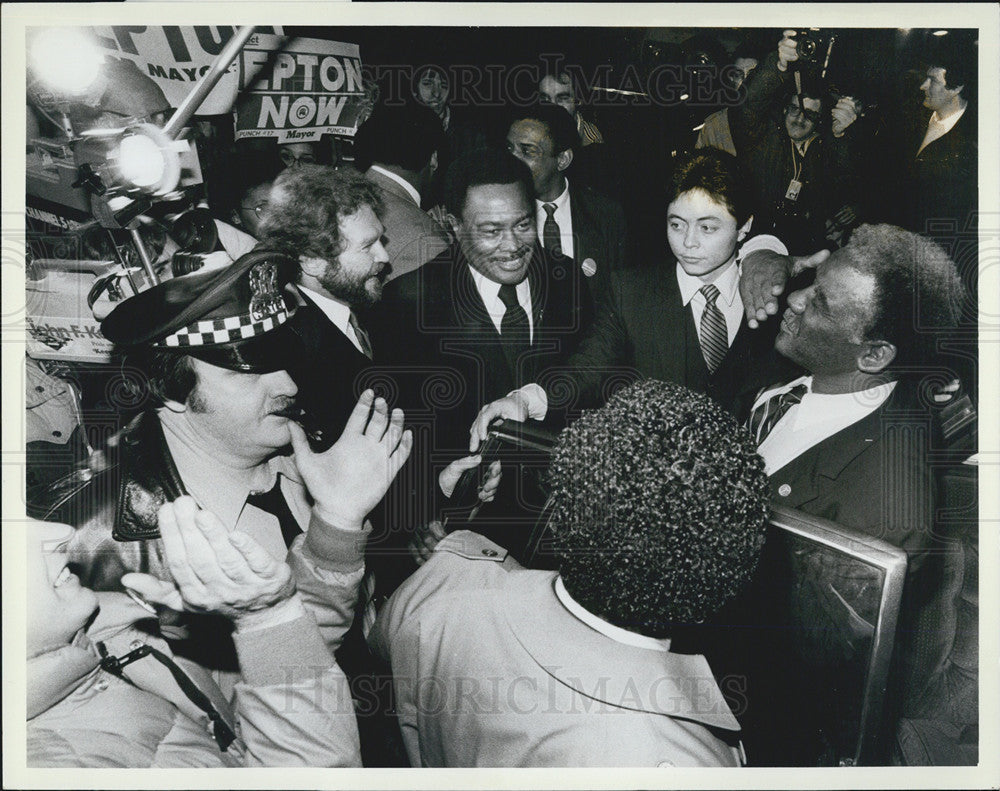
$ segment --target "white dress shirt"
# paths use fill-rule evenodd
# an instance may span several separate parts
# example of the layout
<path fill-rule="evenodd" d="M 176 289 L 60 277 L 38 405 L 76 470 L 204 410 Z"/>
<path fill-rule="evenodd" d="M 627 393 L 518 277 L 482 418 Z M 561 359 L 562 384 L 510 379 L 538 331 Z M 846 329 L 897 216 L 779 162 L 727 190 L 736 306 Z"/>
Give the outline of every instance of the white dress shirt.
<path fill-rule="evenodd" d="M 553 217 L 559 227 L 560 235 L 560 242 L 562 254 L 570 258 L 574 257 L 573 231 L 571 213 L 571 206 L 568 179 L 565 179 L 565 188 L 556 199 L 549 201 L 536 200 L 536 211 L 537 233 L 539 241 L 544 245 L 544 224 L 548 216 L 544 206 L 548 203 L 556 206 Z"/>
<path fill-rule="evenodd" d="M 967 105 L 956 112 L 948 116 L 944 119 L 941 119 L 935 110 L 929 119 L 927 131 L 919 149 L 918 148 L 917 157 L 921 153 L 923 149 L 936 140 L 942 137 L 951 130 L 964 114 L 967 108 Z"/>
<path fill-rule="evenodd" d="M 389 179 L 399 184 L 413 200 L 418 208 L 421 204 L 421 197 L 418 191 L 407 180 L 392 172 L 373 163 L 369 169 L 376 172 Z"/>
<path fill-rule="evenodd" d="M 794 405 L 786 412 L 759 446 L 758 452 L 764 460 L 766 474 L 771 475 L 812 447 L 870 414 L 880 407 L 892 393 L 897 382 L 890 382 L 858 392 L 841 394 L 824 394 L 812 392 L 812 376 L 803 376 L 785 385 L 767 390 L 758 397 L 754 404 L 754 410 L 773 396 L 781 394 L 800 384 L 805 384 L 808 389 L 799 404 Z"/>
<path fill-rule="evenodd" d="M 303 297 L 313 302 L 363 355 L 365 352 L 353 328 L 350 324 L 351 310 L 347 304 L 326 295 L 300 285 L 296 285 Z"/>
<path fill-rule="evenodd" d="M 744 314 L 744 308 L 739 292 L 739 269 L 735 257 L 720 270 L 716 271 L 714 280 L 708 281 L 716 286 L 720 293 L 716 301 L 716 305 L 722 313 L 726 322 L 728 339 L 727 343 L 731 346 L 741 325 Z M 676 266 L 676 276 L 683 304 L 690 307 L 696 328 L 700 329 L 700 324 L 706 305 L 706 300 L 700 289 L 708 283 L 699 277 L 689 276 L 678 262 Z"/>
<path fill-rule="evenodd" d="M 470 273 L 487 311 L 498 333 L 502 333 L 501 324 L 507 308 L 499 297 L 500 284 L 487 278 L 477 270 L 469 266 Z M 529 326 L 529 340 L 533 343 L 533 321 L 531 296 L 529 283 L 527 277 L 514 288 L 519 302 L 527 315 Z"/>
<path fill-rule="evenodd" d="M 615 641 L 635 647 L 665 652 L 669 652 L 671 643 L 669 638 L 659 639 L 629 631 L 605 621 L 587 610 L 573 599 L 566 589 L 561 576 L 557 576 L 554 584 L 554 588 L 557 598 L 570 613 L 588 626 Z"/>

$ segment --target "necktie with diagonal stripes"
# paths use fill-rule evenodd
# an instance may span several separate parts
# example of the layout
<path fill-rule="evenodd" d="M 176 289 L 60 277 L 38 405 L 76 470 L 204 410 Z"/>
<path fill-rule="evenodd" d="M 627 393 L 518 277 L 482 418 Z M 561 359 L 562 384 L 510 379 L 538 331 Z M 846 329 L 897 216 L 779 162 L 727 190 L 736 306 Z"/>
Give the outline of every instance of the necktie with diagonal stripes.
<path fill-rule="evenodd" d="M 709 372 L 713 373 L 719 366 L 728 352 L 728 335 L 726 322 L 721 310 L 716 306 L 716 301 L 720 294 L 718 288 L 713 284 L 706 284 L 700 290 L 706 301 L 700 324 L 699 334 L 702 351 Z"/>
<path fill-rule="evenodd" d="M 782 418 L 793 405 L 800 403 L 807 390 L 807 385 L 800 384 L 784 393 L 774 395 L 755 409 L 751 415 L 748 426 L 754 435 L 759 446 Z"/>

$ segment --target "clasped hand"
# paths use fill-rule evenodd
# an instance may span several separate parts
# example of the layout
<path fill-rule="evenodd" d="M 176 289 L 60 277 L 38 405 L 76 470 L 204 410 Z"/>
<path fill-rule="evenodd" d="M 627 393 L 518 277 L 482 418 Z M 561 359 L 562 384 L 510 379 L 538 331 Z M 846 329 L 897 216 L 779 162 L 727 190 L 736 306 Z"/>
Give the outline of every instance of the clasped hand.
<path fill-rule="evenodd" d="M 290 597 L 296 589 L 287 563 L 273 557 L 251 537 L 242 533 L 228 531 L 214 514 L 200 509 L 191 496 L 182 496 L 173 502 L 164 504 L 158 512 L 158 522 L 167 564 L 173 578 L 170 582 L 142 572 L 123 575 L 122 584 L 148 602 L 179 611 L 208 612 L 218 613 L 237 621 L 251 613 L 266 609 Z"/>

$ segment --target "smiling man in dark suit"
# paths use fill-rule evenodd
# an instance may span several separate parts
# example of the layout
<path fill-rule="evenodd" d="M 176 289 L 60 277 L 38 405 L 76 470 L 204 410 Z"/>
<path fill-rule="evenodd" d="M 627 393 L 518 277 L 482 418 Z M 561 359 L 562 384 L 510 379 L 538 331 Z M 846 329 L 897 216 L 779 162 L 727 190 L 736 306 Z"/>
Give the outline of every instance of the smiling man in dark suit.
<path fill-rule="evenodd" d="M 908 551 L 913 572 L 932 537 L 935 486 L 928 453 L 931 421 L 917 394 L 920 379 L 939 370 L 934 345 L 939 334 L 957 325 L 965 293 L 954 264 L 940 246 L 918 235 L 887 224 L 857 228 L 848 244 L 817 266 L 815 283 L 790 294 L 775 343 L 777 351 L 802 367 L 807 374 L 760 392 L 749 420 L 766 463 L 776 501 L 872 534 Z"/>
<path fill-rule="evenodd" d="M 373 323 L 375 343 L 389 356 L 388 365 L 395 365 L 402 401 L 411 407 L 410 420 L 423 419 L 430 434 L 427 469 L 465 454 L 468 428 L 481 404 L 490 402 L 539 379 L 562 364 L 593 317 L 592 303 L 582 274 L 569 258 L 542 249 L 536 237 L 531 172 L 521 161 L 502 149 L 483 149 L 458 158 L 449 170 L 445 185 L 447 217 L 457 240 L 448 250 L 419 269 L 388 284 Z M 507 488 L 514 475 L 507 475 Z"/>
<path fill-rule="evenodd" d="M 817 265 L 814 283 L 789 294 L 775 348 L 804 369 L 805 375 L 765 389 L 756 398 L 749 422 L 770 479 L 773 501 L 872 535 L 907 551 L 907 576 L 896 633 L 895 659 L 887 699 L 887 723 L 902 712 L 910 713 L 949 650 L 914 627 L 919 613 L 930 604 L 943 584 L 941 558 L 955 550 L 941 542 L 936 504 L 942 447 L 936 418 L 920 391 L 949 373 L 937 350 L 944 334 L 956 327 L 966 296 L 954 263 L 939 245 L 917 234 L 889 225 L 863 225 L 854 231 L 848 244 Z M 854 630 L 874 629 L 836 601 L 837 587 L 853 584 L 837 569 L 815 568 L 816 584 L 829 593 L 816 623 L 819 630 L 851 623 Z M 950 691 L 958 701 L 961 694 L 960 679 Z M 925 747 L 931 751 L 937 735 L 928 737 Z"/>
<path fill-rule="evenodd" d="M 379 309 L 375 335 L 381 346 L 391 347 L 391 362 L 417 363 L 427 371 L 459 372 L 462 396 L 420 405 L 435 413 L 436 449 L 461 449 L 465 444 L 464 434 L 479 405 L 536 380 L 542 371 L 567 357 L 583 328 L 592 322 L 594 309 L 581 272 L 568 257 L 548 251 L 537 243 L 530 171 L 517 158 L 499 149 L 481 149 L 457 160 L 449 171 L 445 187 L 447 217 L 457 240 L 449 249 L 423 267 L 388 284 Z"/>
<path fill-rule="evenodd" d="M 508 150 L 528 165 L 532 173 L 538 237 L 544 247 L 574 259 L 585 276 L 594 299 L 602 299 L 608 294 L 611 273 L 624 267 L 626 250 L 626 227 L 624 211 L 619 204 L 586 185 L 565 177 L 581 144 L 572 118 L 556 104 L 538 104 L 513 111 L 506 136 Z"/>

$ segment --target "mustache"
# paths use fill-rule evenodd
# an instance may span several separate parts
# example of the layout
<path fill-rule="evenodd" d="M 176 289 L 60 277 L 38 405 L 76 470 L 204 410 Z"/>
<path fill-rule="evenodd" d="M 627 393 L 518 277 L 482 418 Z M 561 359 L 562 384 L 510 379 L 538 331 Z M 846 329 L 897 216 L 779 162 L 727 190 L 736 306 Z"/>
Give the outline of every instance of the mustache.
<path fill-rule="evenodd" d="M 533 249 L 529 246 L 525 246 L 511 254 L 499 255 L 493 256 L 493 260 L 500 262 L 514 261 L 527 255 Z"/>
<path fill-rule="evenodd" d="M 281 405 L 278 408 L 271 410 L 270 414 L 295 420 L 297 421 L 301 419 L 304 413 L 303 408 L 292 398 L 286 398 L 276 402 Z"/>

